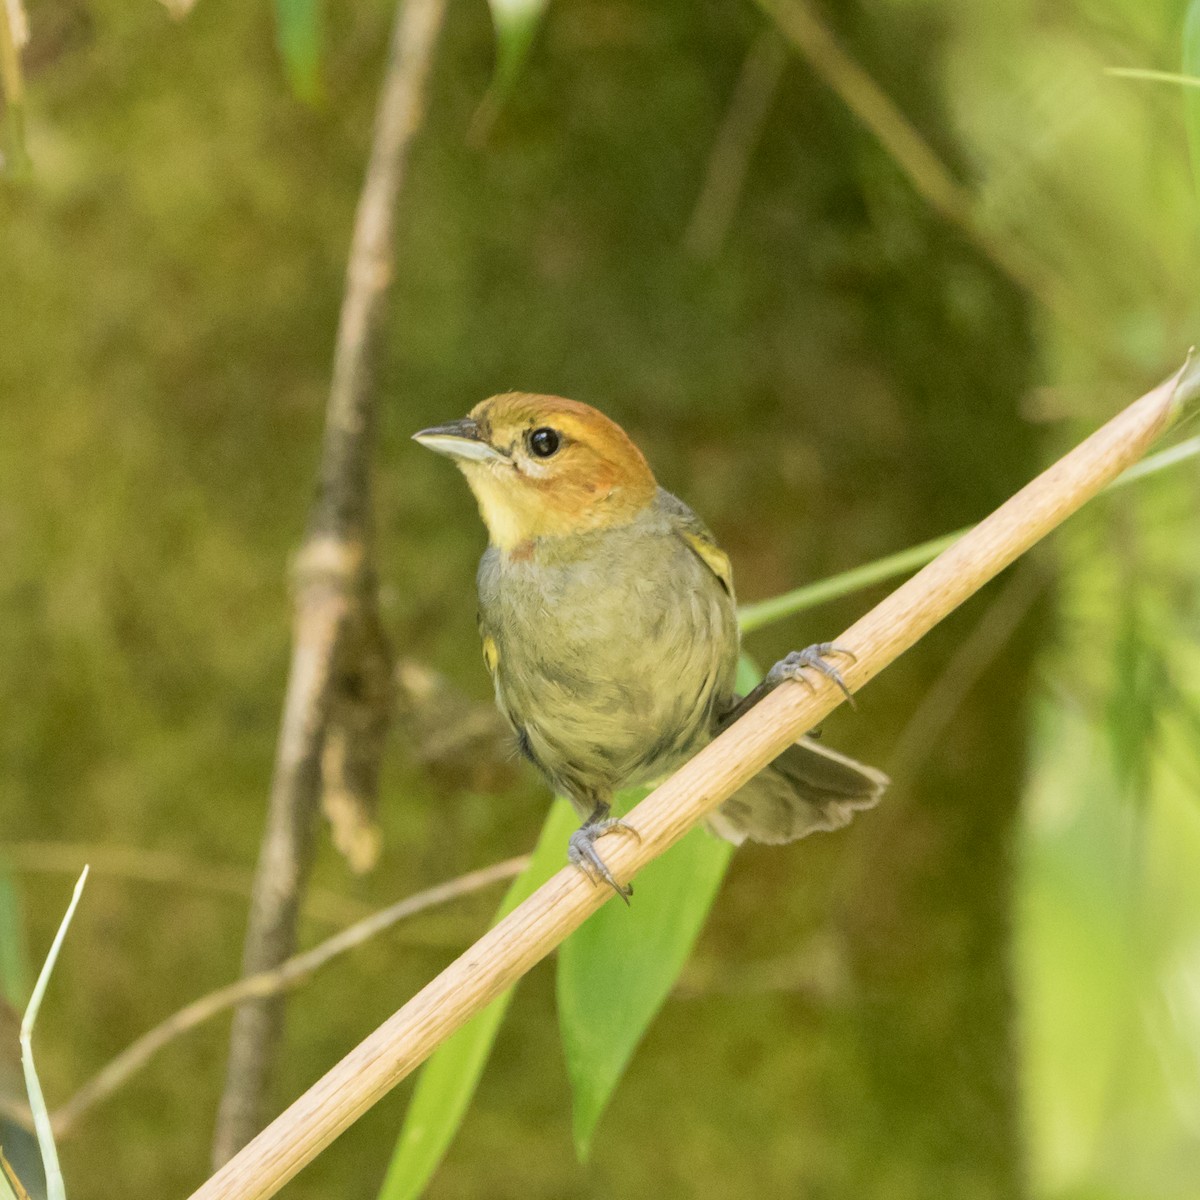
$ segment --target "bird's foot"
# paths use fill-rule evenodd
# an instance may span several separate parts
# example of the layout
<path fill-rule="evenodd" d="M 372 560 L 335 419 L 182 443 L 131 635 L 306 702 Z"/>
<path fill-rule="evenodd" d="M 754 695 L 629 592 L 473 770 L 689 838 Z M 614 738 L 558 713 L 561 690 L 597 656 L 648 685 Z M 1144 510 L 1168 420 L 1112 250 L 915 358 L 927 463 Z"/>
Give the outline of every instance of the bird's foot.
<path fill-rule="evenodd" d="M 599 837 L 609 833 L 625 833 L 633 836 L 640 842 L 641 837 L 637 830 L 620 820 L 609 818 L 609 806 L 601 803 L 593 812 L 586 822 L 570 837 L 568 847 L 568 860 L 581 869 L 594 884 L 605 881 L 628 905 L 633 886 L 619 884 L 596 850 L 595 843 Z"/>
<path fill-rule="evenodd" d="M 832 655 L 841 655 L 855 662 L 857 657 L 852 651 L 832 643 L 817 643 L 798 651 L 793 651 L 774 665 L 768 673 L 764 682 L 770 691 L 787 680 L 799 681 L 815 691 L 815 686 L 807 671 L 812 670 L 832 680 L 843 693 L 852 708 L 856 707 L 855 701 L 840 671 L 826 659 Z"/>

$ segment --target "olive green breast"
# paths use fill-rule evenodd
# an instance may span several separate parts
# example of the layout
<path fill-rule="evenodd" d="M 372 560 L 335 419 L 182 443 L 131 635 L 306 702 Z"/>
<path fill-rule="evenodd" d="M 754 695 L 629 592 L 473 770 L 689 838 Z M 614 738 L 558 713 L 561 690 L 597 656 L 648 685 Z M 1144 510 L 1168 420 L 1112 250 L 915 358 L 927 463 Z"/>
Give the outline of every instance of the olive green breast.
<path fill-rule="evenodd" d="M 731 591 L 695 547 L 697 532 L 709 539 L 702 525 L 677 499 L 661 491 L 658 499 L 631 524 L 564 538 L 540 539 L 523 554 L 505 554 L 493 548 L 484 555 L 479 572 L 480 623 L 499 705 L 516 730 L 525 751 L 556 786 L 579 800 L 581 809 L 615 789 L 651 779 L 672 769 L 710 738 L 714 713 L 732 694 L 739 641 Z"/>

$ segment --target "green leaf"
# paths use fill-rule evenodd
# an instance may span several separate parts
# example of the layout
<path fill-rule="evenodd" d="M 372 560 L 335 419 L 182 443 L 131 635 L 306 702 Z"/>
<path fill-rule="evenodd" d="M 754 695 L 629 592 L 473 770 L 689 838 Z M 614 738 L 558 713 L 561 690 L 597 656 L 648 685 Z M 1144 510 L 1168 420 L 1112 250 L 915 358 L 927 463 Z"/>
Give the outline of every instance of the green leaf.
<path fill-rule="evenodd" d="M 446 1041 L 427 1062 L 419 1077 L 380 1195 L 380 1200 L 410 1200 L 421 1195 L 442 1160 L 467 1111 L 512 996 L 511 989 Z M 565 864 L 568 838 L 578 825 L 578 817 L 568 802 L 559 798 L 550 810 L 528 868 L 513 882 L 495 917 L 501 919 Z"/>
<path fill-rule="evenodd" d="M 276 30 L 276 42 L 292 92 L 301 100 L 309 104 L 317 104 L 322 96 L 322 78 L 321 67 L 323 46 L 324 16 L 322 0 L 275 0 Z"/>
<path fill-rule="evenodd" d="M 586 1160 L 597 1125 L 637 1046 L 672 989 L 693 948 L 717 894 L 735 847 L 697 828 L 663 856 L 650 863 L 638 876 L 631 905 L 607 904 L 565 941 L 559 952 L 557 980 L 559 1022 L 573 1098 L 573 1127 L 579 1157 Z M 744 658 L 739 669 L 738 689 L 748 692 L 762 675 Z M 627 793 L 622 800 L 636 801 L 643 793 Z"/>
<path fill-rule="evenodd" d="M 586 1159 L 597 1124 L 646 1029 L 657 1014 L 682 969 L 703 926 L 735 847 L 697 828 L 663 856 L 650 863 L 638 876 L 632 905 L 607 904 L 565 941 L 559 952 L 557 981 L 559 1021 L 573 1097 L 574 1134 L 580 1159 Z"/>
<path fill-rule="evenodd" d="M 1183 33 L 1182 60 L 1184 74 L 1192 76 L 1200 75 L 1200 0 L 1191 0 L 1185 17 Z M 1191 88 L 1184 88 L 1184 100 L 1192 167 L 1198 193 L 1200 193 L 1200 93 Z"/>
<path fill-rule="evenodd" d="M 22 1007 L 28 994 L 28 960 L 24 937 L 20 900 L 15 884 L 7 870 L 0 863 L 0 995 L 18 1010 Z"/>

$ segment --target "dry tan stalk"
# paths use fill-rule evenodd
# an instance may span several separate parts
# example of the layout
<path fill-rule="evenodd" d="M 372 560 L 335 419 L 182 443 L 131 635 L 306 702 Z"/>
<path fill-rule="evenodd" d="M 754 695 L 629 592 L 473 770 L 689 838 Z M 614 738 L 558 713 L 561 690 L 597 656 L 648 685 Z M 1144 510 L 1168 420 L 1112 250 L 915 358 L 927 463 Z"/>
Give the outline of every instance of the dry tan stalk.
<path fill-rule="evenodd" d="M 51 1114 L 53 1130 L 60 1141 L 71 1135 L 80 1119 L 101 1101 L 115 1092 L 170 1042 L 249 997 L 268 997 L 295 988 L 333 959 L 361 945 L 406 918 L 450 902 L 518 875 L 528 864 L 528 856 L 518 856 L 469 873 L 406 898 L 371 915 L 304 952 L 291 957 L 275 969 L 242 978 L 193 1001 L 138 1038 L 81 1086 L 70 1099 Z M 20 1114 L 20 1123 L 25 1124 L 25 1114 L 19 1107 L 9 1110 Z"/>
<path fill-rule="evenodd" d="M 266 1200 L 338 1135 L 430 1055 L 435 1048 L 537 963 L 614 894 L 591 883 L 576 869 L 566 867 L 478 941 L 318 1081 L 191 1196 L 191 1200 Z M 1200 373 L 1190 361 L 1179 374 L 1144 396 L 1043 473 L 835 640 L 858 656 L 843 672 L 850 688 L 857 691 L 970 596 L 1064 520 L 1148 448 L 1200 394 Z M 810 687 L 788 684 L 777 689 L 652 793 L 625 818 L 641 838 L 612 838 L 605 859 L 619 880 L 627 880 L 673 844 L 800 735 L 824 719 L 843 699 L 832 682 L 820 678 Z"/>

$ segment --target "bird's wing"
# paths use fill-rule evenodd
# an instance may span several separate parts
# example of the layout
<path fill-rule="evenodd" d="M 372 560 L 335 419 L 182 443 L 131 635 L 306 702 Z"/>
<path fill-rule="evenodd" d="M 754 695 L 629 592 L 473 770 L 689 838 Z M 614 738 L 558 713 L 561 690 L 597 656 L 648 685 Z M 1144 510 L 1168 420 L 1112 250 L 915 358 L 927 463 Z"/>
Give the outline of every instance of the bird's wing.
<path fill-rule="evenodd" d="M 477 625 L 481 640 L 482 656 L 490 676 L 495 679 L 497 669 L 499 662 L 499 650 L 495 639 L 487 627 L 481 610 L 477 614 Z"/>
<path fill-rule="evenodd" d="M 479 607 L 477 611 L 477 626 L 481 638 L 483 658 L 490 675 L 495 679 L 499 661 L 499 649 L 487 616 L 489 610 L 494 613 L 497 599 L 497 552 L 490 546 L 481 558 L 477 575 L 477 583 L 479 594 Z"/>
<path fill-rule="evenodd" d="M 731 600 L 734 594 L 731 563 L 729 558 L 719 546 L 710 531 L 689 507 L 677 498 L 664 490 L 660 490 L 659 502 L 671 515 L 675 530 L 679 536 L 716 577 Z"/>
<path fill-rule="evenodd" d="M 490 675 L 494 678 L 499 664 L 499 653 L 497 645 L 493 637 L 489 634 L 484 633 L 482 637 L 482 652 L 484 661 Z"/>

